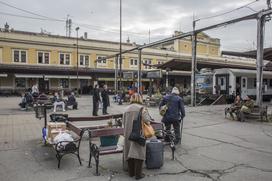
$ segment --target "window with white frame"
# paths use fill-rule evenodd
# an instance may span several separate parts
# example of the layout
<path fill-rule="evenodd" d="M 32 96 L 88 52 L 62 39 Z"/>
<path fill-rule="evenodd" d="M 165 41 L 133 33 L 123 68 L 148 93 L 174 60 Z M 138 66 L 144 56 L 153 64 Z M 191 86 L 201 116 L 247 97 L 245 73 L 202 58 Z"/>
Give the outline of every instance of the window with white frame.
<path fill-rule="evenodd" d="M 36 61 L 40 64 L 49 64 L 49 52 L 40 52 L 39 50 L 37 58 L 38 60 Z"/>
<path fill-rule="evenodd" d="M 106 66 L 107 65 L 107 61 L 106 58 L 105 60 L 106 56 L 97 56 L 97 65 L 100 66 Z"/>
<path fill-rule="evenodd" d="M 82 53 L 79 57 L 79 64 L 80 66 L 84 66 L 88 67 L 89 65 L 89 55 L 84 55 Z"/>
<path fill-rule="evenodd" d="M 63 87 L 64 88 L 69 88 L 69 80 L 67 79 L 60 79 L 59 81 L 59 85 Z"/>
<path fill-rule="evenodd" d="M 17 50 L 13 50 L 13 62 L 20 63 L 26 63 L 27 55 L 27 51 L 25 50 L 19 50 L 15 49 Z"/>
<path fill-rule="evenodd" d="M 157 64 L 163 64 L 165 62 L 163 60 L 159 60 L 158 59 Z"/>
<path fill-rule="evenodd" d="M 146 59 L 148 60 L 144 60 L 144 64 L 146 64 L 144 67 L 144 69 L 151 69 L 151 66 L 147 66 L 152 64 L 150 63 L 152 63 L 150 59 Z"/>
<path fill-rule="evenodd" d="M 70 65 L 70 61 L 71 57 L 70 53 L 61 53 L 59 54 L 60 58 L 59 61 L 60 59 L 60 64 L 63 65 Z"/>
<path fill-rule="evenodd" d="M 130 61 L 130 67 L 133 68 L 137 68 L 138 66 L 138 60 L 134 58 L 131 58 Z"/>
<path fill-rule="evenodd" d="M 15 87 L 18 88 L 26 88 L 26 79 L 24 78 L 15 78 Z"/>

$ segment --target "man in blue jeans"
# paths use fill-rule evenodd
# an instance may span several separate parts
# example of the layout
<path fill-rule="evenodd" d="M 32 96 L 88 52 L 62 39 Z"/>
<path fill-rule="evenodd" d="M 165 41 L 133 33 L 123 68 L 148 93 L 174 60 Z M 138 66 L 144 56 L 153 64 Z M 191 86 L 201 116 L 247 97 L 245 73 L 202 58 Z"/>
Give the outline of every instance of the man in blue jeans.
<path fill-rule="evenodd" d="M 174 142 L 175 144 L 179 144 L 181 142 L 181 138 L 180 125 L 181 122 L 185 116 L 185 112 L 183 99 L 179 96 L 179 92 L 178 88 L 174 87 L 172 90 L 171 94 L 164 96 L 162 101 L 160 103 L 159 108 L 161 109 L 162 106 L 167 105 L 168 108 L 162 119 L 163 124 L 164 123 L 167 132 L 168 131 L 171 129 L 171 125 L 173 125 L 174 130 L 175 134 L 175 138 Z M 166 141 L 168 141 L 167 139 L 166 137 Z"/>

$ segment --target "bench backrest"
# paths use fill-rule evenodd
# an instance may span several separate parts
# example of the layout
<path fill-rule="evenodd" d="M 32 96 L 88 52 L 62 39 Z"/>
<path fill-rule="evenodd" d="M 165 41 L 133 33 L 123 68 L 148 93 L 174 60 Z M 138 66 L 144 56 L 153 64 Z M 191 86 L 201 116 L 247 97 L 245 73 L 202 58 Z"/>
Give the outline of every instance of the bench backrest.
<path fill-rule="evenodd" d="M 83 133 L 83 129 L 81 129 L 77 127 L 73 124 L 69 122 L 67 122 L 67 128 L 70 128 L 68 129 L 72 131 L 80 137 L 81 137 Z"/>
<path fill-rule="evenodd" d="M 101 129 L 89 130 L 89 135 L 91 138 L 105 136 L 123 135 L 124 131 L 124 128 L 104 128 L 106 129 Z"/>
<path fill-rule="evenodd" d="M 99 116 L 83 117 L 70 117 L 69 116 L 68 121 L 72 122 L 79 121 L 98 121 L 111 119 L 115 119 L 122 118 L 123 115 L 121 114 L 115 114 L 113 115 L 107 115 Z"/>

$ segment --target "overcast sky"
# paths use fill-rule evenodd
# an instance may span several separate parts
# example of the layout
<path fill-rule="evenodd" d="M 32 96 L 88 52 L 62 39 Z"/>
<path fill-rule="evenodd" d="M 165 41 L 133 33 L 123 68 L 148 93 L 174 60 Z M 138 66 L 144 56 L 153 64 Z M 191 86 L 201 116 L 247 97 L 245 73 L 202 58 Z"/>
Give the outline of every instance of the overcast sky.
<path fill-rule="evenodd" d="M 79 34 L 83 35 L 84 32 L 88 32 L 88 38 L 107 40 L 114 41 L 119 41 L 119 20 L 120 16 L 119 11 L 119 0 L 0 0 L 0 23 L 2 27 L 7 21 L 12 28 L 17 30 L 39 32 L 43 29 L 53 34 L 66 35 L 65 27 L 65 20 L 68 14 L 73 21 L 72 36 L 76 36 L 75 27 L 80 26 Z M 219 0 L 123 0 L 122 4 L 123 34 L 123 42 L 129 37 L 131 41 L 140 44 L 149 42 L 149 29 L 151 42 L 167 37 L 172 36 L 175 30 L 186 32 L 192 30 L 192 26 L 193 14 L 197 18 L 203 18 L 223 13 L 238 8 L 255 0 L 229 0 L 225 1 Z M 221 50 L 243 51 L 250 50 L 256 47 L 256 20 L 241 23 L 205 32 L 210 36 L 221 39 Z M 203 27 L 224 21 L 253 13 L 253 9 L 257 11 L 266 8 L 266 0 L 261 0 L 250 5 L 250 9 L 246 7 L 220 17 L 204 20 L 197 21 L 197 28 Z M 17 15 L 31 17 L 42 18 L 5 5 L 4 6 L 3 2 L 34 13 L 48 17 L 64 21 L 55 21 L 31 19 L 12 16 L 5 14 Z M 266 23 L 265 47 L 272 47 L 272 22 Z"/>

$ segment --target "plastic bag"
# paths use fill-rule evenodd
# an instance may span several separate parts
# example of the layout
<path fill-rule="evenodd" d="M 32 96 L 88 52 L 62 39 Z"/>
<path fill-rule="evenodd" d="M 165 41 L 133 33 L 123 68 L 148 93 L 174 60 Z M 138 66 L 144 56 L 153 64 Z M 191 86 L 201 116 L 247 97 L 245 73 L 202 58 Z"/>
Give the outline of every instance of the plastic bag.
<path fill-rule="evenodd" d="M 60 132 L 54 139 L 54 143 L 56 143 L 57 145 L 57 150 L 59 150 L 65 148 L 65 147 L 70 141 L 74 141 L 74 140 L 71 134 L 64 132 Z M 59 142 L 61 144 L 58 144 Z"/>

